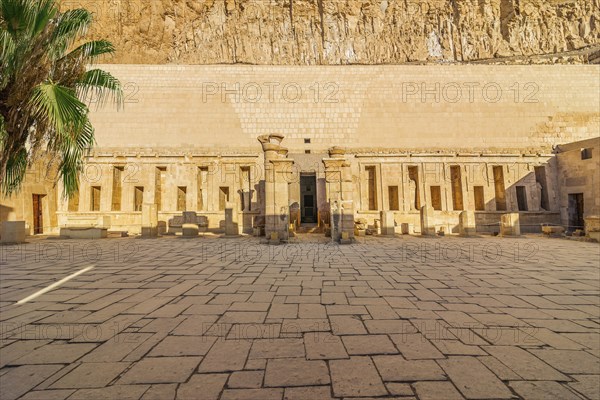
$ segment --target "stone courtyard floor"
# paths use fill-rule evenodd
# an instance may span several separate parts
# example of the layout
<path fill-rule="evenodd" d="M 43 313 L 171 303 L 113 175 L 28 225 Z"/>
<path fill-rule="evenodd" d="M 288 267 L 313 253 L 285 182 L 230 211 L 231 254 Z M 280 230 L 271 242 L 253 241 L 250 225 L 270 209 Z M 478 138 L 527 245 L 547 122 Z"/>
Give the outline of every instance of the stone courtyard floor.
<path fill-rule="evenodd" d="M 0 246 L 0 399 L 287 399 L 314 400 L 335 398 L 502 399 L 600 399 L 600 245 L 535 236 L 512 239 L 490 237 L 467 239 L 452 237 L 426 239 L 417 237 L 363 238 L 355 245 L 334 246 L 320 236 L 303 235 L 296 244 L 269 247 L 248 236 L 240 239 L 201 238 L 188 240 L 174 237 L 149 240 L 129 238 L 92 241 L 37 239 L 23 246 Z M 23 305 L 15 303 L 85 267 L 96 266 Z"/>

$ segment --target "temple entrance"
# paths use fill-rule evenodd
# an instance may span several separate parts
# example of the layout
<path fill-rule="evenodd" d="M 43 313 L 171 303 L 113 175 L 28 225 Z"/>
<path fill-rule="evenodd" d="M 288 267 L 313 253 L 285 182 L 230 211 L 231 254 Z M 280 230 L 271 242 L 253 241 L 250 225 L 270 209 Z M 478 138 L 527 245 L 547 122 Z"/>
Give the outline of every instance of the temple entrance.
<path fill-rule="evenodd" d="M 302 174 L 300 178 L 300 191 L 301 223 L 306 223 L 311 224 L 317 222 L 316 191 L 316 176 L 315 172 L 310 174 Z"/>
<path fill-rule="evenodd" d="M 45 195 L 33 194 L 33 222 L 34 234 L 43 234 L 43 215 L 42 200 Z"/>
<path fill-rule="evenodd" d="M 573 231 L 577 229 L 584 229 L 584 220 L 583 216 L 584 210 L 583 197 L 583 193 L 577 193 L 573 194 L 568 194 L 568 215 L 569 225 L 568 230 Z"/>

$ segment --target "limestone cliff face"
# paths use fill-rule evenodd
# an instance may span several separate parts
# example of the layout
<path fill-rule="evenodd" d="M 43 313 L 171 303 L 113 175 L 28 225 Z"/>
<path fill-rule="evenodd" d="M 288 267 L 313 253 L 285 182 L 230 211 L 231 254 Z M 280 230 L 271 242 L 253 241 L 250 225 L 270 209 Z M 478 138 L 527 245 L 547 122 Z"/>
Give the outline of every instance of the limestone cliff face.
<path fill-rule="evenodd" d="M 433 60 L 466 61 L 512 56 L 547 54 L 573 50 L 600 43 L 600 0 L 70 0 L 64 0 L 63 8 L 83 6 L 97 13 L 97 23 L 91 35 L 110 39 L 117 47 L 118 53 L 111 63 L 174 63 L 197 64 L 236 63 L 289 65 L 334 64 L 375 64 Z"/>

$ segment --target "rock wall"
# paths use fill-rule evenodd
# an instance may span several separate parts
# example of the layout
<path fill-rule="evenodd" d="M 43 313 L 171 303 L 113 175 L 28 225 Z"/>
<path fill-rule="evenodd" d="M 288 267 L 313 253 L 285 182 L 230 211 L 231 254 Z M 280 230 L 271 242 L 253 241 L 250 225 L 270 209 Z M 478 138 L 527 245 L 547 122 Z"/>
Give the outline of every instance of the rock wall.
<path fill-rule="evenodd" d="M 296 65 L 377 64 L 415 62 L 433 60 L 468 61 L 511 56 L 525 56 L 569 51 L 600 43 L 600 0 L 64 0 L 63 8 L 86 7 L 96 13 L 97 21 L 91 36 L 107 38 L 117 45 L 118 53 L 110 62 L 158 64 L 169 63 L 192 64 L 244 63 L 253 64 Z"/>

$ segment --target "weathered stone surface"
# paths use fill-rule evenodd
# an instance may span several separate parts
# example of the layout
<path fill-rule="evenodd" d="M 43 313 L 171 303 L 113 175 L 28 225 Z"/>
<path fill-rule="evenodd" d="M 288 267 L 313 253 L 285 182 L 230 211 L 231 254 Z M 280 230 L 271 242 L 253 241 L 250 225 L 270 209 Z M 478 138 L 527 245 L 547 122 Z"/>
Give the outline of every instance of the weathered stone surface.
<path fill-rule="evenodd" d="M 94 388 L 106 386 L 118 376 L 129 366 L 129 363 L 83 363 L 54 383 L 51 387 L 54 388 Z"/>
<path fill-rule="evenodd" d="M 463 397 L 450 382 L 442 381 L 439 382 L 435 381 L 430 382 L 418 382 L 414 384 L 415 389 L 417 394 L 421 400 L 438 400 L 442 399 L 447 400 L 462 400 Z"/>
<path fill-rule="evenodd" d="M 452 357 L 446 360 L 439 360 L 438 363 L 448 375 L 457 388 L 461 391 L 464 396 L 469 399 L 505 399 L 512 398 L 512 394 L 508 388 L 489 370 L 475 358 L 471 357 Z"/>
<path fill-rule="evenodd" d="M 386 382 L 416 381 L 421 380 L 427 381 L 432 380 L 444 380 L 445 378 L 443 371 L 439 367 L 433 360 L 404 360 L 400 355 L 385 355 L 383 356 L 375 356 L 373 359 L 381 375 L 382 379 Z"/>
<path fill-rule="evenodd" d="M 388 393 L 372 361 L 367 357 L 353 357 L 348 360 L 334 360 L 329 363 L 334 394 L 337 397 L 349 397 L 380 396 Z"/>
<path fill-rule="evenodd" d="M 509 384 L 519 396 L 525 399 L 572 400 L 581 399 L 573 391 L 557 382 L 549 381 L 518 381 L 514 382 L 510 382 Z"/>
<path fill-rule="evenodd" d="M 227 381 L 228 375 L 226 374 L 194 374 L 189 380 L 189 381 L 180 385 L 177 394 L 177 399 L 188 400 L 197 399 L 201 393 L 202 399 L 211 400 L 217 400 L 221 392 Z"/>
<path fill-rule="evenodd" d="M 247 341 L 227 340 L 219 340 L 212 346 L 210 351 L 203 360 L 199 368 L 199 372 L 219 372 L 241 370 L 244 366 L 250 350 L 251 343 Z"/>
<path fill-rule="evenodd" d="M 505 56 L 550 53 L 580 48 L 598 42 L 598 5 L 585 0 L 571 0 L 562 2 L 498 0 L 482 3 L 472 0 L 451 3 L 432 0 L 424 1 L 411 0 L 406 2 L 367 0 L 363 1 L 347 0 L 333 2 L 302 0 L 270 2 L 217 1 L 191 2 L 166 0 L 147 2 L 142 0 L 109 2 L 98 0 L 80 0 L 77 4 L 94 11 L 98 21 L 93 33 L 96 37 L 106 37 L 116 44 L 118 52 L 114 62 L 125 63 L 229 64 L 234 63 L 265 64 L 373 64 L 433 60 L 473 60 Z M 63 7 L 70 8 L 67 1 Z"/>
<path fill-rule="evenodd" d="M 198 365 L 201 359 L 192 357 L 159 357 L 157 358 L 145 358 L 137 363 L 120 378 L 118 382 L 122 384 L 157 383 L 186 382 Z"/>
<path fill-rule="evenodd" d="M 265 387 L 313 386 L 321 385 L 330 383 L 327 365 L 324 361 L 308 361 L 297 358 L 292 358 L 288 359 L 275 359 L 267 361 L 267 366 L 265 374 Z"/>

